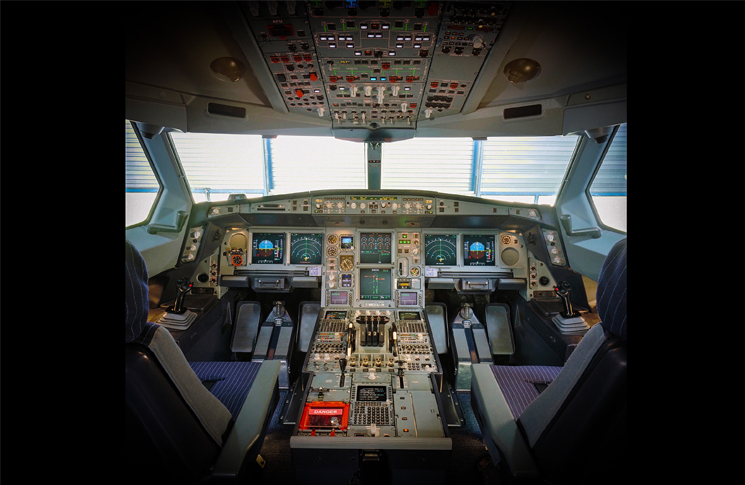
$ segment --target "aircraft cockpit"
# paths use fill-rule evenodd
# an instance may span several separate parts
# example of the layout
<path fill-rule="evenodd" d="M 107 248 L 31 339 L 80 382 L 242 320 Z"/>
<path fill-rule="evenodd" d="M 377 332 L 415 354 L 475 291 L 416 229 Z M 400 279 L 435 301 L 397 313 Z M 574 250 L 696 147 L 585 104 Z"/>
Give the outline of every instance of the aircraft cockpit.
<path fill-rule="evenodd" d="M 286 483 L 605 483 L 615 480 L 610 457 L 626 454 L 626 31 L 624 10 L 605 2 L 307 1 L 150 3 L 127 14 L 125 80 L 127 301 L 126 378 L 128 481 Z"/>

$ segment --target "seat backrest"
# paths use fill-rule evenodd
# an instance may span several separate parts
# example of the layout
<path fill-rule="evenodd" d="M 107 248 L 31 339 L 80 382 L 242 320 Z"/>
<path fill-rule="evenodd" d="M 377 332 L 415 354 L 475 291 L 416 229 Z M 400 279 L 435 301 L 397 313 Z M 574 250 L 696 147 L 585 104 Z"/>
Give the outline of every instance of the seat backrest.
<path fill-rule="evenodd" d="M 234 422 L 228 409 L 204 387 L 191 368 L 168 330 L 158 325 L 148 322 L 148 274 L 143 258 L 133 245 L 126 241 L 126 272 L 125 363 L 125 386 L 127 430 L 125 447 L 130 470 L 145 474 L 155 471 L 175 476 L 179 482 L 198 482 L 207 475 L 221 449 L 224 439 Z"/>
<path fill-rule="evenodd" d="M 626 308 L 626 238 L 615 245 L 607 256 L 600 273 L 597 290 L 597 306 L 602 322 L 592 327 L 583 338 L 557 377 L 525 410 L 518 419 L 518 425 L 527 439 L 543 477 L 555 483 L 603 480 L 611 469 L 618 474 L 624 466 L 624 458 L 626 453 L 627 361 L 626 332 L 627 325 Z"/>

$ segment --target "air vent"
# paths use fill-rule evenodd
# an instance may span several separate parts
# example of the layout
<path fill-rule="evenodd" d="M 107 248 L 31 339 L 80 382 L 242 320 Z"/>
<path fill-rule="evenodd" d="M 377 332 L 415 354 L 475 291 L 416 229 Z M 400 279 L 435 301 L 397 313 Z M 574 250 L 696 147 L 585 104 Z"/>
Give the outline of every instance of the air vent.
<path fill-rule="evenodd" d="M 242 119 L 246 117 L 246 109 L 232 106 L 215 103 L 208 103 L 208 113 L 213 114 Z"/>
<path fill-rule="evenodd" d="M 535 104 L 537 105 L 532 105 L 505 109 L 503 113 L 504 119 L 512 119 L 533 116 L 542 115 L 542 104 Z"/>

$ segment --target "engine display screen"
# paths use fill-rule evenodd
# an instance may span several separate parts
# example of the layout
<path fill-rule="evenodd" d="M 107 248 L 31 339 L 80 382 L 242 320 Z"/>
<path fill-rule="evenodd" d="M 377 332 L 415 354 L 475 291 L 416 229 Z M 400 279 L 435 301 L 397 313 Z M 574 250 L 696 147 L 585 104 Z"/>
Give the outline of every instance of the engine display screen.
<path fill-rule="evenodd" d="M 283 264 L 284 255 L 285 233 L 253 233 L 252 254 L 252 264 Z"/>
<path fill-rule="evenodd" d="M 323 234 L 306 234 L 292 233 L 290 240 L 291 251 L 290 254 L 290 264 L 321 264 L 323 252 Z"/>
<path fill-rule="evenodd" d="M 360 233 L 360 263 L 377 263 L 386 264 L 391 263 L 391 233 Z"/>
<path fill-rule="evenodd" d="M 387 399 L 387 390 L 386 386 L 358 386 L 356 400 L 359 401 L 370 401 L 385 402 Z"/>
<path fill-rule="evenodd" d="M 359 286 L 360 288 L 360 300 L 391 300 L 391 270 L 384 268 L 366 268 L 360 270 Z"/>
<path fill-rule="evenodd" d="M 457 235 L 453 234 L 439 235 L 425 234 L 425 264 L 428 266 L 453 266 L 457 265 L 457 256 L 456 245 Z"/>
<path fill-rule="evenodd" d="M 463 235 L 463 253 L 465 266 L 495 266 L 495 237 L 492 235 Z"/>

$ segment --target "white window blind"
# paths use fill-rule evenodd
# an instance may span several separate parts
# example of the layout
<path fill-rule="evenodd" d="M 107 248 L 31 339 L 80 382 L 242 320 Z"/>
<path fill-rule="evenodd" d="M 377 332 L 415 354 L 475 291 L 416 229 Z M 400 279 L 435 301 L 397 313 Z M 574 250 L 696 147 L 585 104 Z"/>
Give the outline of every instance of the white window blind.
<path fill-rule="evenodd" d="M 367 185 L 366 173 L 365 144 L 325 137 L 279 136 L 270 140 L 269 165 L 269 195 L 328 189 L 365 189 Z"/>
<path fill-rule="evenodd" d="M 564 136 L 518 137 L 499 137 L 489 138 L 484 142 L 481 181 L 481 195 L 514 196 L 532 196 L 537 200 L 539 196 L 549 196 L 556 195 L 578 141 L 578 135 Z"/>
<path fill-rule="evenodd" d="M 144 192 L 157 193 L 160 187 L 159 183 L 145 154 L 129 120 L 125 120 L 125 144 L 126 174 L 125 178 L 126 192 Z"/>
<path fill-rule="evenodd" d="M 474 195 L 474 141 L 470 138 L 417 138 L 382 145 L 381 189 L 403 189 L 426 190 L 466 195 Z"/>
<path fill-rule="evenodd" d="M 171 136 L 192 192 L 205 194 L 208 200 L 226 200 L 229 193 L 264 195 L 264 162 L 263 141 L 261 135 L 246 135 L 199 133 L 181 133 L 171 132 Z"/>
<path fill-rule="evenodd" d="M 135 224 L 146 222 L 158 195 L 160 184 L 153 170 L 129 120 L 125 120 L 125 215 L 125 226 L 129 227 Z"/>

